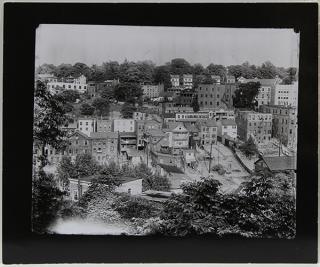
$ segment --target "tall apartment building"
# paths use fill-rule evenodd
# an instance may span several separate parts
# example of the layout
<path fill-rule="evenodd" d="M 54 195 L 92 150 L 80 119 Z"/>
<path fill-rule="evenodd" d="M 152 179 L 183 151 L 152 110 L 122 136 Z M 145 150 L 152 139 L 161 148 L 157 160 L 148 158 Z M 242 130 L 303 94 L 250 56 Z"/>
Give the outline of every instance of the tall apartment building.
<path fill-rule="evenodd" d="M 297 107 L 298 103 L 298 82 L 293 82 L 295 83 L 287 85 L 277 84 L 275 87 L 275 89 L 271 97 L 271 104 L 276 105 L 281 105 L 288 106 Z"/>
<path fill-rule="evenodd" d="M 144 85 L 142 86 L 143 94 L 144 97 L 152 98 L 156 98 L 159 97 L 162 92 L 164 92 L 164 86 L 163 84 L 160 84 L 156 85 Z"/>
<path fill-rule="evenodd" d="M 297 120 L 297 108 L 288 106 L 270 105 L 264 105 L 259 108 L 262 113 L 271 113 L 273 118 L 272 123 L 273 127 L 272 128 L 272 136 L 280 139 L 287 146 L 296 148 L 297 142 L 297 127 L 298 129 Z"/>
<path fill-rule="evenodd" d="M 271 139 L 272 129 L 272 113 L 260 113 L 253 111 L 238 111 L 236 118 L 236 121 L 239 138 L 245 141 L 251 136 L 255 139 L 257 143 L 263 143 L 267 142 Z"/>
<path fill-rule="evenodd" d="M 183 78 L 182 76 L 183 82 L 183 87 L 186 89 L 192 89 L 193 85 L 193 75 L 191 74 L 183 74 Z"/>
<path fill-rule="evenodd" d="M 47 85 L 48 90 L 53 94 L 56 94 L 62 92 L 60 91 L 69 90 L 76 90 L 80 93 L 85 93 L 87 90 L 87 86 L 86 77 L 83 75 L 81 75 L 81 76 L 77 78 L 69 77 L 61 81 L 48 82 Z"/>
<path fill-rule="evenodd" d="M 179 87 L 180 85 L 180 79 L 179 75 L 170 75 L 170 79 L 172 87 Z"/>
<path fill-rule="evenodd" d="M 196 90 L 198 102 L 201 110 L 205 109 L 226 108 L 231 108 L 233 104 L 233 102 L 232 98 L 236 89 L 236 85 L 234 84 L 200 84 Z"/>
<path fill-rule="evenodd" d="M 176 101 L 177 104 L 186 105 L 191 105 L 194 97 L 196 96 L 194 90 L 192 89 L 186 89 L 182 91 L 181 90 L 179 97 L 177 97 L 175 101 Z"/>

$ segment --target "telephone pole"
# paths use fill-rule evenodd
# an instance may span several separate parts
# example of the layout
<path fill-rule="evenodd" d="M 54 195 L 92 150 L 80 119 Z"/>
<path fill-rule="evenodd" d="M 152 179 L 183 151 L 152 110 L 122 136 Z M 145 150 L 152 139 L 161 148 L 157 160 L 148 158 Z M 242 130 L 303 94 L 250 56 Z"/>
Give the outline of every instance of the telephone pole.
<path fill-rule="evenodd" d="M 209 175 L 211 171 L 212 154 L 212 144 L 213 146 L 212 142 L 213 143 L 211 139 L 211 141 L 210 155 L 209 164 Z"/>

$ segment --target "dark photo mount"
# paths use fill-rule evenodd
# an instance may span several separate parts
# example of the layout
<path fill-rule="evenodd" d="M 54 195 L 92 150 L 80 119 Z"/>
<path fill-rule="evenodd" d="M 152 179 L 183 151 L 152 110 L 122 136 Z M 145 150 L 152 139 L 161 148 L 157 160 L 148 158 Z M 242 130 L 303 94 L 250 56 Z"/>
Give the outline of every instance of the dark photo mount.
<path fill-rule="evenodd" d="M 158 4 L 76 4 L 64 3 L 60 4 L 48 3 L 5 3 L 4 8 L 4 38 L 3 105 L 4 109 L 3 126 L 3 262 L 7 264 L 32 263 L 194 263 L 311 263 L 317 262 L 317 218 L 318 158 L 317 154 L 318 134 L 317 130 L 318 118 L 318 60 L 318 26 L 318 5 L 314 3 L 292 4 Z M 35 33 L 39 24 L 69 24 L 159 26 L 258 28 L 292 28 L 300 34 L 299 73 L 299 107 L 297 181 L 297 237 L 291 240 L 275 239 L 242 239 L 236 238 L 216 239 L 211 236 L 203 236 L 179 238 L 169 237 L 86 236 L 48 235 L 38 235 L 31 232 L 31 203 L 33 115 L 33 98 L 35 58 Z"/>

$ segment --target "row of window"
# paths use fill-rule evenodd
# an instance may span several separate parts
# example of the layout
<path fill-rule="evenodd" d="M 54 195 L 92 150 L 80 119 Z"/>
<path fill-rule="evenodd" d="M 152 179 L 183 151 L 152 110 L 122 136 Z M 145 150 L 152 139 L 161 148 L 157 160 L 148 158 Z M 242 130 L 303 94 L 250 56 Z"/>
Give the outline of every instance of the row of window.
<path fill-rule="evenodd" d="M 208 103 L 207 101 L 200 101 L 200 105 L 203 106 L 204 105 L 208 105 Z M 220 104 L 218 100 L 216 103 L 216 106 L 219 106 Z M 213 104 L 213 102 L 212 101 L 208 102 L 210 103 L 209 105 L 212 106 Z"/>
<path fill-rule="evenodd" d="M 209 96 L 207 94 L 203 95 L 204 94 L 200 94 L 200 97 L 204 97 L 206 98 Z M 218 93 L 216 96 L 216 98 L 219 98 L 220 97 Z M 210 97 L 213 98 L 213 96 L 211 93 Z"/>

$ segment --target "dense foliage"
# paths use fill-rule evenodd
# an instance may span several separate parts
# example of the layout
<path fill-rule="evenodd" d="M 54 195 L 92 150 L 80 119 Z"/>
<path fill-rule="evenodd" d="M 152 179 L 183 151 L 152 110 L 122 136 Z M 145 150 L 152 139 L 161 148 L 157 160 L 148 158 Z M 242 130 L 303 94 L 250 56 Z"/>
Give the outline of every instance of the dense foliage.
<path fill-rule="evenodd" d="M 205 178 L 200 181 L 187 184 L 182 187 L 184 194 L 174 195 L 164 204 L 163 209 L 159 216 L 146 222 L 143 228 L 146 233 L 180 236 L 199 234 L 209 234 L 219 236 L 261 237 L 276 238 L 294 238 L 295 234 L 295 194 L 289 191 L 295 185 L 287 180 L 293 180 L 292 175 L 288 175 L 285 179 L 279 180 L 275 184 L 274 177 L 270 174 L 261 173 L 252 176 L 248 182 L 243 183 L 238 191 L 232 194 L 221 194 L 219 188 L 221 184 L 217 180 Z"/>
<path fill-rule="evenodd" d="M 250 158 L 255 155 L 258 154 L 258 149 L 251 135 L 246 142 L 244 144 L 240 145 L 239 149 L 245 154 L 245 156 Z"/>
<path fill-rule="evenodd" d="M 244 108 L 253 109 L 257 106 L 257 102 L 254 98 L 258 95 L 259 89 L 261 85 L 259 82 L 248 82 L 250 83 L 239 84 L 239 88 L 235 91 L 235 94 L 233 100 L 233 104 L 235 108 Z"/>

